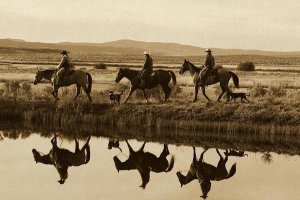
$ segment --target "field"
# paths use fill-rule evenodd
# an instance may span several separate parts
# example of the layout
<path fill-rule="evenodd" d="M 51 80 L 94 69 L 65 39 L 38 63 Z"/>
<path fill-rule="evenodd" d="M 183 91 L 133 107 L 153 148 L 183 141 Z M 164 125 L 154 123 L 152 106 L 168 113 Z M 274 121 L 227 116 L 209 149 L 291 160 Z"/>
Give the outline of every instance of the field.
<path fill-rule="evenodd" d="M 93 100 L 92 106 L 88 106 L 85 94 L 81 95 L 77 102 L 73 103 L 72 99 L 75 93 L 75 87 L 63 88 L 59 90 L 61 99 L 59 103 L 55 104 L 51 95 L 52 87 L 48 81 L 37 85 L 32 84 L 37 70 L 54 68 L 59 61 L 59 56 L 53 53 L 29 52 L 23 51 L 18 53 L 14 52 L 0 55 L 2 59 L 0 66 L 0 89 L 2 105 L 2 120 L 7 114 L 4 110 L 8 107 L 17 108 L 22 119 L 33 121 L 37 119 L 47 121 L 49 117 L 62 119 L 66 117 L 65 122 L 76 122 L 81 121 L 85 123 L 91 122 L 96 123 L 113 124 L 131 126 L 137 122 L 150 127 L 157 127 L 187 129 L 204 129 L 215 130 L 218 126 L 220 130 L 233 131 L 299 134 L 300 114 L 300 69 L 299 65 L 300 59 L 296 57 L 236 56 L 216 56 L 217 62 L 235 73 L 239 76 L 241 88 L 233 91 L 242 91 L 250 94 L 250 103 L 227 102 L 224 98 L 221 103 L 215 101 L 221 90 L 218 85 L 207 87 L 207 94 L 213 101 L 208 103 L 200 93 L 198 102 L 192 103 L 194 89 L 191 76 L 187 72 L 184 76 L 178 73 L 183 57 L 154 57 L 154 68 L 173 70 L 177 78 L 177 85 L 173 87 L 173 94 L 168 102 L 162 102 L 163 96 L 161 89 L 148 90 L 147 93 L 150 98 L 150 103 L 146 104 L 140 92 L 133 95 L 127 105 L 109 105 L 108 90 L 119 92 L 125 89 L 124 99 L 129 90 L 129 81 L 124 79 L 118 84 L 114 81 L 119 67 L 127 67 L 139 69 L 143 63 L 143 57 L 107 55 L 73 55 L 72 59 L 76 69 L 80 69 L 91 73 L 93 80 L 92 96 Z M 256 70 L 252 72 L 237 71 L 236 66 L 240 61 L 250 61 L 254 60 L 256 64 Z M 68 116 L 62 117 L 59 112 L 74 114 L 74 108 L 78 116 L 73 119 Z M 103 63 L 107 64 L 107 69 L 96 69 L 93 65 Z M 190 57 L 192 62 L 203 58 Z M 41 110 L 48 118 L 41 115 Z M 19 86 L 11 86 L 15 83 Z M 219 124 L 208 124 L 216 122 Z"/>

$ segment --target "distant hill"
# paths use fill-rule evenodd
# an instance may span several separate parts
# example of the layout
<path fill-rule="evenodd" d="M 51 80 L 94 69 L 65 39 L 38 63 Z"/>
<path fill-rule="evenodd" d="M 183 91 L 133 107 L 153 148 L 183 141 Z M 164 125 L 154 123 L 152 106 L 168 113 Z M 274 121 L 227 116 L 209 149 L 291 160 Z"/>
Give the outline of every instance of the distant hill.
<path fill-rule="evenodd" d="M 27 42 L 23 40 L 19 39 L 11 39 L 0 39 L 0 47 L 5 48 L 9 47 L 10 48 L 35 49 L 47 49 L 53 51 L 59 51 L 63 49 L 72 52 L 82 53 L 105 54 L 115 54 L 134 55 L 143 53 L 146 50 L 150 52 L 155 55 L 168 56 L 197 56 L 203 54 L 204 48 L 194 46 L 190 45 L 185 45 L 174 43 L 148 42 L 129 40 L 119 40 L 110 42 L 100 43 L 74 43 L 70 42 L 52 43 L 31 42 Z M 280 52 L 268 51 L 252 50 L 232 49 L 212 48 L 214 52 L 214 55 L 254 55 L 277 56 L 300 56 L 300 52 Z"/>

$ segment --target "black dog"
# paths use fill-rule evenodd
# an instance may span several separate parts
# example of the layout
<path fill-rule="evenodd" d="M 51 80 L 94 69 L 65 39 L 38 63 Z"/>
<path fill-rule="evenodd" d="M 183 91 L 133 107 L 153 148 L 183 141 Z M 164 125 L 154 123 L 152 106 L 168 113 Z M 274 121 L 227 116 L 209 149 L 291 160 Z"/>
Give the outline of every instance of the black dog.
<path fill-rule="evenodd" d="M 227 94 L 230 99 L 230 101 L 234 100 L 234 103 L 236 99 L 241 98 L 241 102 L 243 102 L 243 100 L 245 100 L 249 102 L 250 102 L 247 98 L 246 96 L 251 96 L 248 94 L 240 92 L 242 93 L 234 93 L 230 91 L 229 90 Z"/>
<path fill-rule="evenodd" d="M 112 102 L 120 104 L 121 96 L 122 95 L 124 91 L 123 90 L 120 94 L 116 94 L 112 91 L 109 91 L 110 104 L 111 102 L 112 104 Z"/>

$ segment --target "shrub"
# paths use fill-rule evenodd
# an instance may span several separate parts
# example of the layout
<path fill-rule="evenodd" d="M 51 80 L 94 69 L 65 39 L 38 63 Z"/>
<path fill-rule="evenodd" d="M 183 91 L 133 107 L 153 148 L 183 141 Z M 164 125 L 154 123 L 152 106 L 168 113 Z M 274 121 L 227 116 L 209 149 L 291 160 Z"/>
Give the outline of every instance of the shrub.
<path fill-rule="evenodd" d="M 23 95 L 30 99 L 31 99 L 32 93 L 32 91 L 31 84 L 27 83 L 28 82 L 23 82 L 21 86 L 21 91 Z"/>
<path fill-rule="evenodd" d="M 287 93 L 287 89 L 282 85 L 278 85 L 280 86 L 269 86 L 268 91 L 269 95 L 276 96 L 276 97 L 285 96 Z"/>
<path fill-rule="evenodd" d="M 107 65 L 103 63 L 98 63 L 100 64 L 97 64 L 93 67 L 96 69 L 107 69 Z"/>
<path fill-rule="evenodd" d="M 264 88 L 263 87 L 261 84 L 255 84 L 251 87 L 250 88 L 250 92 L 253 97 L 261 97 L 267 94 L 267 90 Z"/>
<path fill-rule="evenodd" d="M 253 71 L 255 70 L 255 66 L 253 62 L 243 62 L 241 63 L 237 66 L 238 71 L 239 70 L 244 71 Z"/>

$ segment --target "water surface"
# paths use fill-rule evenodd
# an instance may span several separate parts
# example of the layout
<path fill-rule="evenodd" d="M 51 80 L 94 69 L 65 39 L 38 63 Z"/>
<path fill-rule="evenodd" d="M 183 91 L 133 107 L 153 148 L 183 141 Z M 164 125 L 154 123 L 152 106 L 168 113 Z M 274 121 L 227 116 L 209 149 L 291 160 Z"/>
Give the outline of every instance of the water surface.
<path fill-rule="evenodd" d="M 126 160 L 129 154 L 127 145 L 123 139 L 119 141 L 123 153 L 117 148 L 108 149 L 109 138 L 93 136 L 90 141 L 91 157 L 87 164 L 76 167 L 69 167 L 68 172 L 69 176 L 64 184 L 58 184 L 59 175 L 53 165 L 45 165 L 34 161 L 32 150 L 34 148 L 43 153 L 48 153 L 52 147 L 51 142 L 52 134 L 47 135 L 37 132 L 27 131 L 23 138 L 19 135 L 11 136 L 12 132 L 8 133 L 1 131 L 2 138 L 0 142 L 1 160 L 0 172 L 2 179 L 0 184 L 1 192 L 1 199 L 100 199 L 197 199 L 201 199 L 202 193 L 198 179 L 181 187 L 175 172 L 181 171 L 185 175 L 189 169 L 193 156 L 193 148 L 187 144 L 181 146 L 169 144 L 168 146 L 170 153 L 175 155 L 176 159 L 174 167 L 171 172 L 165 173 L 150 172 L 150 180 L 145 189 L 138 187 L 142 182 L 140 175 L 137 170 L 123 171 L 117 172 L 113 159 L 115 155 L 122 161 Z M 231 178 L 218 181 L 211 181 L 211 188 L 208 194 L 208 199 L 299 199 L 300 192 L 298 188 L 300 177 L 300 160 L 298 155 L 288 156 L 290 155 L 265 152 L 245 152 L 249 156 L 241 157 L 229 156 L 226 165 L 228 172 L 234 163 L 237 163 L 236 172 Z M 161 142 L 148 142 L 143 150 L 159 156 L 165 146 Z M 61 132 L 57 142 L 59 147 L 74 151 L 75 143 L 72 137 L 65 138 Z M 204 162 L 217 166 L 219 158 L 215 148 L 209 148 L 204 155 Z M 132 139 L 128 141 L 133 149 L 138 150 L 144 142 Z M 200 144 L 196 149 L 198 158 L 204 149 Z M 81 147 L 87 139 L 83 137 L 79 142 Z M 224 158 L 224 149 L 219 149 Z M 170 160 L 170 154 L 166 159 Z"/>

